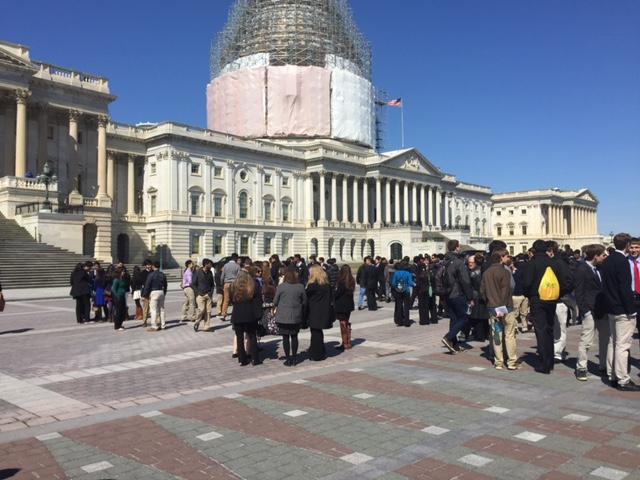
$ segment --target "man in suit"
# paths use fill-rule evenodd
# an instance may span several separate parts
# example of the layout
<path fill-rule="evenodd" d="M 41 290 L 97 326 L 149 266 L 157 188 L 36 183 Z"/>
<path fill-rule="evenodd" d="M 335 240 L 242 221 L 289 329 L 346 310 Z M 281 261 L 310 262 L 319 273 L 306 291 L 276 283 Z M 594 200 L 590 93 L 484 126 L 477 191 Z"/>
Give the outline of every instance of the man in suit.
<path fill-rule="evenodd" d="M 631 287 L 633 278 L 631 274 L 630 263 L 627 256 L 632 237 L 625 233 L 618 233 L 613 240 L 615 249 L 603 263 L 601 268 L 603 284 L 603 289 L 607 305 L 607 311 L 611 333 L 607 355 L 607 374 L 612 386 L 624 391 L 640 391 L 640 387 L 632 382 L 629 374 L 628 363 L 633 334 L 636 327 L 636 313 L 634 299 L 634 294 Z"/>
<path fill-rule="evenodd" d="M 588 352 L 594 340 L 596 329 L 598 333 L 599 359 L 600 372 L 602 376 L 606 371 L 606 354 L 610 333 L 608 321 L 602 288 L 602 279 L 598 268 L 606 258 L 605 248 L 601 245 L 589 245 L 584 248 L 586 259 L 577 265 L 575 273 L 576 288 L 575 293 L 578 307 L 582 320 L 582 331 L 578 349 L 577 367 L 575 373 L 577 380 L 585 382 L 588 378 L 587 364 L 588 360 Z"/>

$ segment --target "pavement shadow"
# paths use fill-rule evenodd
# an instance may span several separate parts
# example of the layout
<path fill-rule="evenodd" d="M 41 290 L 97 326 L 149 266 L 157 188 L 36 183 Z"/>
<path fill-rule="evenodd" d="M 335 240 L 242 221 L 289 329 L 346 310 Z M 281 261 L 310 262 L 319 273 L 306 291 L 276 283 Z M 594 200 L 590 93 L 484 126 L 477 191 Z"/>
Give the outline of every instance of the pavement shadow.
<path fill-rule="evenodd" d="M 7 469 L 1 469 L 0 472 L 0 480 L 7 479 L 9 479 L 13 477 L 18 474 L 21 470 L 22 469 L 16 468 L 9 468 Z"/>
<path fill-rule="evenodd" d="M 14 334 L 18 334 L 27 332 L 33 330 L 33 328 L 23 328 L 21 329 L 17 329 L 13 330 L 5 331 L 0 332 L 0 335 Z M 1 476 L 0 479 L 2 478 Z"/>

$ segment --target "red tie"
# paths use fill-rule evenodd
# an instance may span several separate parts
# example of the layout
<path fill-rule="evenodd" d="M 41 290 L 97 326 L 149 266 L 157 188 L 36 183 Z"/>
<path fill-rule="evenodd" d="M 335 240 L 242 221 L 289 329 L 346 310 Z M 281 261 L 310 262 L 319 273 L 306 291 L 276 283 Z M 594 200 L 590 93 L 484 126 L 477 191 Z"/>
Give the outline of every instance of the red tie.
<path fill-rule="evenodd" d="M 635 293 L 639 294 L 640 296 L 640 270 L 638 266 L 638 262 L 634 259 L 633 261 L 634 267 L 634 279 Z"/>

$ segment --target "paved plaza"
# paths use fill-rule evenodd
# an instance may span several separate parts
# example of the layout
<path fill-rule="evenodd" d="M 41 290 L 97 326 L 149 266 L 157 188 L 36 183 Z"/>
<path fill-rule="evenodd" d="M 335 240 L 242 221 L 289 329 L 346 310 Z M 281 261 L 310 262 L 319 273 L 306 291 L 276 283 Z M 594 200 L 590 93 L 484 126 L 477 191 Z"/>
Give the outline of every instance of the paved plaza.
<path fill-rule="evenodd" d="M 168 330 L 149 334 L 135 321 L 126 322 L 124 332 L 115 332 L 111 324 L 76 325 L 72 299 L 20 300 L 9 303 L 0 317 L 0 479 L 309 479 L 574 479 L 640 479 L 640 395 L 612 390 L 595 375 L 586 382 L 577 382 L 573 375 L 579 327 L 569 327 L 568 360 L 548 376 L 533 372 L 535 338 L 531 332 L 518 337 L 521 371 L 494 370 L 480 343 L 471 343 L 472 349 L 452 357 L 439 344 L 448 320 L 435 325 L 398 328 L 392 322 L 392 303 L 375 312 L 354 312 L 354 350 L 338 352 L 339 329 L 326 332 L 330 358 L 320 363 L 310 362 L 303 353 L 298 367 L 282 366 L 280 342 L 275 336 L 263 339 L 264 365 L 241 367 L 231 356 L 232 331 L 229 324 L 214 320 L 214 331 L 195 333 L 190 325 L 177 322 L 182 292 L 170 291 L 167 299 Z M 308 333 L 302 334 L 301 350 L 308 346 Z M 639 363 L 634 359 L 632 377 L 637 379 Z M 634 340 L 632 355 L 638 359 L 638 341 Z"/>

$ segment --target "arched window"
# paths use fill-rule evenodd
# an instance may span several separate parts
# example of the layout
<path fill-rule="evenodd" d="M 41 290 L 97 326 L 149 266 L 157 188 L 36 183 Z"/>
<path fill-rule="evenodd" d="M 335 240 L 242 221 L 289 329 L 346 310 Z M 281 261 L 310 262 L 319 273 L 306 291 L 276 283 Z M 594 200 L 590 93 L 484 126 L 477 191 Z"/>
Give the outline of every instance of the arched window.
<path fill-rule="evenodd" d="M 241 192 L 239 196 L 239 218 L 242 219 L 247 219 L 248 217 L 248 196 L 246 192 Z"/>

